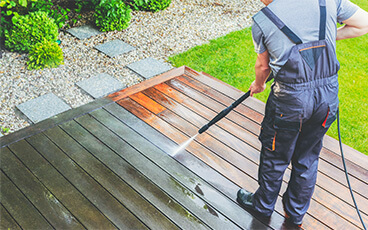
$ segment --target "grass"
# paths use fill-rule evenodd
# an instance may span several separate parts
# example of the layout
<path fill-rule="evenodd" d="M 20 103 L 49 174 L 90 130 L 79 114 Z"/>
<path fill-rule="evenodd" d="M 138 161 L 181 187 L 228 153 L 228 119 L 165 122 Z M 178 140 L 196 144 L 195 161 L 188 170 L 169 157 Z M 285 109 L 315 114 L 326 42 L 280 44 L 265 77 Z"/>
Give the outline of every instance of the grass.
<path fill-rule="evenodd" d="M 368 95 L 368 35 L 361 37 L 337 42 L 337 54 L 341 67 L 339 74 L 339 79 L 340 89 L 339 93 L 340 103 L 340 122 L 342 138 L 344 143 L 365 154 L 368 155 Z M 212 40 L 207 44 L 195 47 L 185 52 L 169 58 L 175 67 L 186 65 L 198 71 L 203 71 L 245 92 L 254 79 L 254 66 L 256 55 L 254 51 L 250 28 L 233 32 L 223 37 Z M 364 0 L 355 0 L 351 1 L 368 11 L 368 1 Z M 255 96 L 262 101 L 266 102 L 270 90 L 268 86 L 266 91 Z M 336 121 L 331 127 L 327 134 L 337 140 Z"/>

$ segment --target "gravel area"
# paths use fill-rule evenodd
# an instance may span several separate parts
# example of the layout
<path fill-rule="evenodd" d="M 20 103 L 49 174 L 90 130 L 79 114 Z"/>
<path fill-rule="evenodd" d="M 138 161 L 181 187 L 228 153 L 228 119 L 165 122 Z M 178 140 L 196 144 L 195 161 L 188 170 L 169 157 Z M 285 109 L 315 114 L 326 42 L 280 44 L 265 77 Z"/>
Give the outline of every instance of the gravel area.
<path fill-rule="evenodd" d="M 10 129 L 10 133 L 30 125 L 27 121 L 21 118 L 14 106 L 48 93 L 53 93 L 74 108 L 92 101 L 91 97 L 85 94 L 74 83 L 88 78 L 97 73 L 108 73 L 129 86 L 143 81 L 139 76 L 125 67 L 128 64 L 150 57 L 165 61 L 168 57 L 185 51 L 192 47 L 206 43 L 210 40 L 225 35 L 229 32 L 242 29 L 249 26 L 251 21 L 251 16 L 261 8 L 261 1 L 247 0 L 173 0 L 169 8 L 163 11 L 155 13 L 143 12 L 133 12 L 130 26 L 126 30 L 104 33 L 85 40 L 79 40 L 67 33 L 61 32 L 58 38 L 62 41 L 61 46 L 64 53 L 64 60 L 65 64 L 54 69 L 34 70 L 27 70 L 27 55 L 5 51 L 0 61 L 0 85 L 1 93 L 0 126 Z M 114 39 L 120 39 L 136 48 L 136 50 L 114 58 L 110 58 L 96 50 L 95 46 Z"/>

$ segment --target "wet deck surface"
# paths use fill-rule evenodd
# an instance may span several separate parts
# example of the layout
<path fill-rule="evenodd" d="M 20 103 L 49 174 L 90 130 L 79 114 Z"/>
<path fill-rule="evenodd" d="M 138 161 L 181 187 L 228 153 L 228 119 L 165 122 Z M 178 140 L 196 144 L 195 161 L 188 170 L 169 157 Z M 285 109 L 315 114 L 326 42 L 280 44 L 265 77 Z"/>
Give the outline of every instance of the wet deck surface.
<path fill-rule="evenodd" d="M 132 87 L 67 112 L 7 136 L 1 137 L 1 158 L 0 229 L 27 229 L 114 229 L 177 229 L 290 229 L 283 216 L 281 198 L 277 201 L 276 210 L 269 221 L 244 211 L 236 202 L 236 192 L 241 186 L 253 192 L 257 187 L 257 174 L 260 144 L 257 138 L 264 111 L 264 104 L 253 98 L 249 98 L 215 126 L 197 137 L 184 151 L 174 154 L 179 145 L 197 133 L 199 128 L 210 120 L 220 111 L 243 94 L 239 91 L 203 73 L 196 72 L 186 67 L 181 67 Z M 337 141 L 326 136 L 320 158 L 318 181 L 310 207 L 303 224 L 303 229 L 357 229 L 361 226 L 348 191 L 340 157 Z M 364 220 L 368 224 L 368 157 L 346 146 L 345 152 L 352 185 Z M 286 171 L 280 195 L 285 191 L 290 174 L 290 168 Z"/>

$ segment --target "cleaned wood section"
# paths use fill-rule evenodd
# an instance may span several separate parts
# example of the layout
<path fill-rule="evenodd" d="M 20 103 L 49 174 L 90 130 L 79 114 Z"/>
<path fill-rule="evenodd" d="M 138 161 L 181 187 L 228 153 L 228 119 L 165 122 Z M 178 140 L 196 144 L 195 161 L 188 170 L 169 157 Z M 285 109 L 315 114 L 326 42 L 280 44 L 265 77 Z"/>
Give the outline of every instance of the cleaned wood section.
<path fill-rule="evenodd" d="M 91 103 L 2 138 L 0 153 L 0 203 L 0 229 L 187 229 L 293 229 L 285 220 L 281 200 L 277 201 L 275 211 L 269 220 L 243 210 L 236 202 L 236 192 L 242 187 L 252 191 L 256 191 L 260 144 L 257 138 L 264 113 L 264 104 L 253 98 L 247 99 L 225 118 L 194 139 L 184 151 L 176 152 L 178 146 L 196 134 L 201 127 L 240 96 L 242 92 L 204 73 L 197 72 L 187 67 L 181 67 Z M 326 137 L 320 159 L 318 181 L 310 207 L 303 224 L 303 229 L 362 229 L 347 187 L 336 141 Z M 345 147 L 351 183 L 364 220 L 368 223 L 368 182 L 367 157 L 349 147 Z M 280 194 L 285 191 L 291 170 L 287 168 Z"/>

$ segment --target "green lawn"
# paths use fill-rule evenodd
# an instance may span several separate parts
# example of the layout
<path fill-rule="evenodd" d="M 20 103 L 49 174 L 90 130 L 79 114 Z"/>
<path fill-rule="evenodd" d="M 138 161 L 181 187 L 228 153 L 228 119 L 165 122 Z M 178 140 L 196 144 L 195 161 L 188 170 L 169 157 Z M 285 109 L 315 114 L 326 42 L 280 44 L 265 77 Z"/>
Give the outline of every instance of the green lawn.
<path fill-rule="evenodd" d="M 368 95 L 368 34 L 363 37 L 357 38 L 337 42 L 337 55 L 341 65 L 339 73 L 339 79 L 340 89 L 339 93 L 340 103 L 340 115 L 342 138 L 344 143 L 368 155 Z M 250 28 L 239 31 L 233 32 L 223 37 L 213 40 L 208 44 L 195 47 L 181 54 L 168 58 L 176 67 L 186 65 L 198 71 L 203 71 L 245 92 L 254 79 L 254 66 L 256 55 L 254 52 Z M 368 1 L 364 0 L 352 0 L 364 9 L 368 11 Z M 337 131 L 336 124 L 332 126 L 327 134 L 337 139 Z M 265 102 L 269 92 L 269 87 L 264 93 L 256 95 L 257 98 Z"/>

